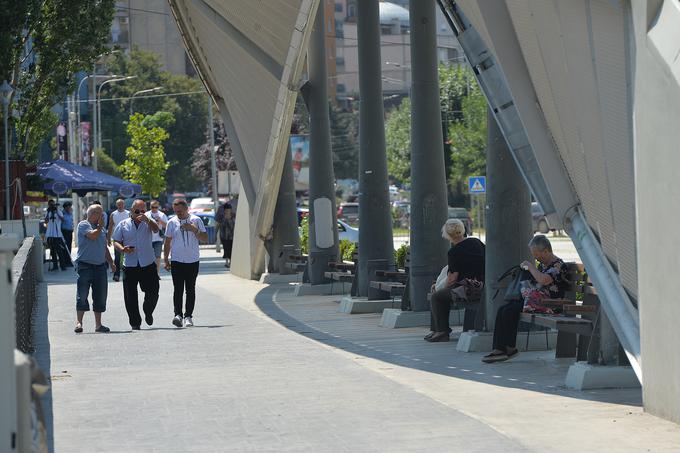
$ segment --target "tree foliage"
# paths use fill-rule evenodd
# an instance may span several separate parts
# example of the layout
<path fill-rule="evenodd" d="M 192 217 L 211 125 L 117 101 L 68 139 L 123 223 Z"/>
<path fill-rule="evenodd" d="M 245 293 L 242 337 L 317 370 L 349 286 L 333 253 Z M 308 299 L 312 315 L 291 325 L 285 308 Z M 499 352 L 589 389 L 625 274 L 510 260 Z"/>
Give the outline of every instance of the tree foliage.
<path fill-rule="evenodd" d="M 108 73 L 134 75 L 138 77 L 123 82 L 106 85 L 102 90 L 102 99 L 124 99 L 102 102 L 102 136 L 111 137 L 114 151 L 113 158 L 120 163 L 126 158 L 123 152 L 129 145 L 129 136 L 126 131 L 126 125 L 129 120 L 131 102 L 133 111 L 148 115 L 152 115 L 159 111 L 170 113 L 175 120 L 173 124 L 164 127 L 170 136 L 164 145 L 168 166 L 167 175 L 167 190 L 186 191 L 196 190 L 200 183 L 195 177 L 191 170 L 192 151 L 203 144 L 206 138 L 207 110 L 208 101 L 202 83 L 198 79 L 183 75 L 177 75 L 163 70 L 158 56 L 153 53 L 134 49 L 128 54 L 114 54 L 107 58 L 104 65 Z M 129 99 L 135 92 L 157 87 L 163 87 L 159 91 L 135 96 L 133 102 Z"/>
<path fill-rule="evenodd" d="M 30 162 L 35 160 L 37 147 L 56 124 L 56 116 L 49 110 L 74 88 L 75 73 L 90 69 L 98 56 L 105 51 L 115 4 L 115 0 L 5 0 L 0 3 L 0 82 L 7 80 L 15 89 L 11 99 L 11 110 L 17 110 L 19 117 L 10 121 L 16 130 L 16 152 Z"/>
<path fill-rule="evenodd" d="M 137 113 L 131 116 L 127 128 L 130 138 L 130 145 L 126 150 L 126 160 L 121 166 L 122 172 L 129 181 L 142 185 L 142 191 L 156 198 L 166 188 L 165 173 L 170 164 L 166 163 L 163 142 L 168 139 L 169 135 L 163 128 L 153 125 L 153 121 L 148 121 L 149 126 L 144 125 L 145 115 Z"/>
<path fill-rule="evenodd" d="M 222 122 L 215 122 L 213 125 L 214 141 L 216 148 L 216 166 L 218 171 L 228 170 L 233 171 L 237 169 L 232 153 L 231 147 L 229 142 Z M 205 143 L 194 150 L 191 162 L 191 171 L 196 179 L 206 186 L 211 185 L 212 170 L 211 161 L 211 154 L 208 143 L 209 138 L 206 132 Z"/>
<path fill-rule="evenodd" d="M 330 105 L 330 115 L 331 141 L 332 145 L 334 174 L 337 179 L 358 179 L 358 162 L 359 154 L 358 131 L 358 113 L 354 109 L 344 110 L 332 103 Z"/>
<path fill-rule="evenodd" d="M 445 155 L 450 202 L 454 205 L 464 204 L 467 198 L 464 182 L 469 175 L 485 175 L 486 149 L 486 102 L 469 68 L 459 65 L 451 66 L 440 63 L 439 70 L 440 104 Z M 410 182 L 410 141 L 411 123 L 410 100 L 406 97 L 399 106 L 390 112 L 385 126 L 388 163 L 388 171 L 391 178 L 399 183 Z"/>

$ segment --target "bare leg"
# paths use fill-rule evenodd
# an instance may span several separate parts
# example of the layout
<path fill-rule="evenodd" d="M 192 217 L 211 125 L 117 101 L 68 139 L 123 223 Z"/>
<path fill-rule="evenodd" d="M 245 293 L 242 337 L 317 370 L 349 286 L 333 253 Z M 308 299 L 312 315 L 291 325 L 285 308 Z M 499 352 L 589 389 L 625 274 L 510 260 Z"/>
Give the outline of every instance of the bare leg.
<path fill-rule="evenodd" d="M 82 327 L 83 316 L 84 318 L 85 311 L 77 311 L 77 324 L 80 324 Z"/>
<path fill-rule="evenodd" d="M 94 312 L 94 313 L 96 328 L 98 328 L 102 325 L 101 322 L 101 317 L 102 313 L 100 312 Z"/>

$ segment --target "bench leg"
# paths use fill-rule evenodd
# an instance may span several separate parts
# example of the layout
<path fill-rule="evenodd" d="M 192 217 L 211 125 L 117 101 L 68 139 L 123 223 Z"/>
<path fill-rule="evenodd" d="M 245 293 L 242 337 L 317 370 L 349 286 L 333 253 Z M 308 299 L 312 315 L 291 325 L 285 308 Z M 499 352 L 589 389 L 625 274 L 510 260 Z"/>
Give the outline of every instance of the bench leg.
<path fill-rule="evenodd" d="M 588 357 L 589 343 L 590 343 L 591 337 L 583 335 L 579 335 L 578 338 L 577 361 L 587 361 Z"/>
<path fill-rule="evenodd" d="M 558 330 L 557 337 L 555 356 L 557 358 L 572 358 L 576 356 L 576 334 L 566 332 Z"/>

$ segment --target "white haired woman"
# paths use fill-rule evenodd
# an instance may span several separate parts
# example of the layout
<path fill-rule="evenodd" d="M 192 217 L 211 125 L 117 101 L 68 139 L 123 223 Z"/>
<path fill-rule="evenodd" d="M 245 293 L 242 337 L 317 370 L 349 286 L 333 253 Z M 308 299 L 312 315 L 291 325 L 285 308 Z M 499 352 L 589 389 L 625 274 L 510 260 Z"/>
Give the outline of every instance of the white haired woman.
<path fill-rule="evenodd" d="M 528 245 L 535 262 L 524 261 L 519 266 L 530 272 L 534 282 L 527 281 L 522 290 L 522 299 L 509 302 L 498 309 L 496 316 L 493 339 L 493 348 L 492 352 L 483 357 L 482 361 L 486 363 L 505 361 L 517 357 L 516 339 L 521 311 L 533 311 L 540 303 L 541 298 L 564 298 L 565 287 L 568 283 L 567 267 L 561 259 L 553 254 L 551 243 L 545 235 L 537 235 L 532 238 Z"/>
<path fill-rule="evenodd" d="M 457 219 L 448 219 L 442 228 L 442 237 L 450 241 L 451 247 L 448 252 L 448 272 L 445 287 L 434 292 L 431 298 L 431 332 L 425 337 L 426 341 L 435 342 L 449 341 L 450 328 L 448 323 L 451 305 L 458 296 L 452 291 L 453 287 L 465 279 L 483 282 L 485 273 L 485 245 L 479 239 L 466 236 L 464 223 Z"/>

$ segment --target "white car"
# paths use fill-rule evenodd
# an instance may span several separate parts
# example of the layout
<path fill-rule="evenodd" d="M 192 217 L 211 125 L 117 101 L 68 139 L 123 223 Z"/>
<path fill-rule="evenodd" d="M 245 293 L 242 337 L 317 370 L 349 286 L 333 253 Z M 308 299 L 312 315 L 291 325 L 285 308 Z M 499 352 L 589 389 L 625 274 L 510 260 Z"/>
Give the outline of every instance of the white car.
<path fill-rule="evenodd" d="M 212 198 L 204 197 L 199 198 L 195 198 L 191 200 L 189 208 L 189 212 L 193 214 L 207 212 L 214 212 L 214 202 Z"/>
<path fill-rule="evenodd" d="M 343 240 L 344 239 L 354 243 L 359 243 L 359 230 L 342 221 L 343 220 L 337 220 L 338 228 L 338 240 Z"/>

